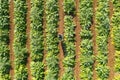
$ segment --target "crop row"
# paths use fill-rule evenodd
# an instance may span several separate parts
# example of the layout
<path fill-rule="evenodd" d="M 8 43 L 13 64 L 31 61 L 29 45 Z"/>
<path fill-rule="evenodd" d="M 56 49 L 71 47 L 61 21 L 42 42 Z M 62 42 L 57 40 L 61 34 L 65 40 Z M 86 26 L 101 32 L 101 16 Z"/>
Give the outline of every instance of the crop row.
<path fill-rule="evenodd" d="M 43 41 L 43 15 L 44 9 L 43 11 L 44 7 L 43 4 L 43 0 L 31 0 L 31 17 L 30 15 L 31 19 L 31 28 L 30 37 L 30 41 L 31 57 L 31 71 L 33 80 L 43 80 L 44 78 L 44 70 L 43 61 L 42 63 L 43 59 L 43 52 L 44 48 Z"/>
<path fill-rule="evenodd" d="M 27 60 L 28 54 L 27 56 L 26 41 L 27 38 L 26 33 L 26 13 L 27 11 L 26 0 L 14 0 L 14 22 L 15 26 L 14 33 L 14 42 L 13 46 L 14 44 L 14 48 L 15 62 L 14 60 L 15 66 L 15 80 L 27 80 L 28 75 L 26 66 Z"/>
<path fill-rule="evenodd" d="M 120 3 L 119 5 L 120 1 L 118 0 L 113 0 L 113 9 L 114 13 L 112 17 L 112 27 L 113 25 L 112 30 L 112 36 L 111 36 L 113 40 L 113 44 L 115 47 L 115 67 L 114 65 L 115 69 L 115 76 L 115 80 L 120 80 L 120 9 Z M 119 74 L 119 75 L 116 75 L 117 74 Z"/>
<path fill-rule="evenodd" d="M 58 25 L 58 18 L 59 20 L 58 11 L 58 0 L 46 0 L 46 5 L 45 3 L 46 7 L 45 11 L 46 13 L 46 52 L 47 50 L 46 59 L 46 69 L 45 76 L 45 80 L 58 80 L 59 67 L 58 62 L 58 52 L 59 54 L 58 45 L 57 31 Z"/>
<path fill-rule="evenodd" d="M 96 36 L 97 52 L 98 52 L 97 55 L 96 62 L 97 60 L 97 65 L 96 69 L 98 78 L 100 80 L 107 80 L 109 76 L 109 69 L 107 64 L 108 62 L 108 55 L 107 57 L 108 53 L 108 44 L 107 46 L 108 42 L 108 39 L 110 30 L 109 15 L 109 4 L 108 6 L 109 0 L 98 0 L 97 5 L 95 20 L 96 20 L 96 30 L 97 34 Z"/>
<path fill-rule="evenodd" d="M 3 1 L 0 0 L 0 80 L 7 80 L 5 79 L 10 80 L 10 74 L 9 76 L 10 68 L 10 63 L 9 56 L 10 58 L 9 51 L 9 22 L 10 24 L 9 17 L 9 0 L 3 0 L 5 1 L 1 0 Z"/>
<path fill-rule="evenodd" d="M 75 25 L 73 21 L 73 18 L 75 14 L 74 15 L 75 11 L 75 5 L 74 0 L 64 0 L 63 5 L 65 15 L 64 18 L 64 39 L 63 43 L 64 53 L 63 66 L 64 64 L 64 73 L 62 77 L 62 80 L 75 80 L 74 73 L 75 59 L 75 42 L 74 44 L 75 40 L 74 37 L 75 39 L 75 34 L 74 29 L 75 31 Z"/>
<path fill-rule="evenodd" d="M 81 69 L 80 78 L 83 80 L 92 80 L 93 72 L 93 63 L 94 65 L 93 51 L 92 36 L 93 36 L 92 33 L 91 29 L 90 29 L 92 25 L 93 13 L 93 0 L 80 0 L 79 13 L 80 13 L 79 15 L 81 27 L 80 38 L 81 36 L 80 52 L 81 50 L 80 59 L 80 71 Z"/>

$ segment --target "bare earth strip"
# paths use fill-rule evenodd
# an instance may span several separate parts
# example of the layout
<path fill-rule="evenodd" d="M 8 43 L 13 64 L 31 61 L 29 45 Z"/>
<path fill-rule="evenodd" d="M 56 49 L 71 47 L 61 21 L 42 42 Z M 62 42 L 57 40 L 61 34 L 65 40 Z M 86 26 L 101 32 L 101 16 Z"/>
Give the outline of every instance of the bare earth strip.
<path fill-rule="evenodd" d="M 44 10 L 43 23 L 43 30 L 44 42 L 44 46 L 43 57 L 44 69 L 46 72 L 46 64 L 45 66 L 46 62 L 46 60 L 45 62 L 47 52 L 46 49 L 46 37 L 45 39 L 46 35 L 46 30 L 45 32 L 46 26 L 46 15 L 45 11 L 46 7 L 45 9 L 46 4 L 45 6 L 46 0 L 44 0 Z"/>
<path fill-rule="evenodd" d="M 28 72 L 28 80 L 32 80 L 31 72 L 30 67 L 31 58 L 30 57 L 30 9 L 31 7 L 30 0 L 27 0 L 27 28 L 26 32 L 27 36 L 27 41 L 26 45 L 28 53 L 28 57 L 27 62 L 28 60 L 27 64 Z"/>
<path fill-rule="evenodd" d="M 9 47 L 10 45 L 10 61 L 11 65 L 10 74 L 11 80 L 15 79 L 14 78 L 14 54 L 13 47 L 14 33 L 14 22 L 13 24 L 14 14 L 13 16 L 14 12 L 13 14 L 14 10 L 14 5 L 13 0 L 11 0 L 10 3 L 9 12 L 10 10 L 10 33 L 9 34 L 10 42 Z"/>
<path fill-rule="evenodd" d="M 75 60 L 76 62 L 74 70 L 74 73 L 76 80 L 80 80 L 80 75 L 79 77 L 80 73 L 80 31 L 81 29 L 79 21 L 78 13 L 79 9 L 78 11 L 79 7 L 79 0 L 77 0 L 75 1 L 76 7 L 76 15 L 74 19 L 76 25 L 75 32 L 75 36 L 76 34 L 75 38 L 76 42 L 75 40 L 76 49 L 75 53 L 76 51 L 76 59 Z"/>
<path fill-rule="evenodd" d="M 108 48 L 109 52 L 108 57 L 108 65 L 110 69 L 109 78 L 109 80 L 113 80 L 114 78 L 114 55 L 115 51 L 114 47 L 112 43 L 111 34 L 112 27 L 111 22 L 112 15 L 113 13 L 113 5 L 111 1 L 109 3 L 110 8 L 109 6 L 110 11 L 109 9 L 110 13 L 110 16 L 109 14 L 110 20 L 110 34 L 108 42 Z"/>
<path fill-rule="evenodd" d="M 59 2 L 58 1 L 59 9 L 59 21 L 58 34 L 62 34 L 63 36 L 64 30 L 64 14 L 63 7 L 62 3 L 63 5 L 63 0 L 58 0 Z M 59 68 L 60 66 L 59 75 L 59 79 L 61 80 L 62 74 L 64 73 L 64 69 L 62 61 L 63 61 L 64 57 L 64 53 L 63 48 L 62 41 L 60 41 L 58 46 L 59 48 L 59 56 L 58 54 L 59 58 Z"/>
<path fill-rule="evenodd" d="M 91 30 L 93 34 L 93 39 L 92 37 L 93 45 L 93 51 L 95 57 L 97 54 L 97 48 L 96 41 L 96 37 L 95 24 L 96 24 L 95 20 L 95 16 L 97 4 L 97 0 L 93 0 L 93 13 L 94 11 L 93 16 L 93 25 L 91 26 Z M 97 80 L 97 77 L 96 70 L 95 70 L 97 62 L 95 61 L 94 65 L 93 66 L 93 80 Z"/>

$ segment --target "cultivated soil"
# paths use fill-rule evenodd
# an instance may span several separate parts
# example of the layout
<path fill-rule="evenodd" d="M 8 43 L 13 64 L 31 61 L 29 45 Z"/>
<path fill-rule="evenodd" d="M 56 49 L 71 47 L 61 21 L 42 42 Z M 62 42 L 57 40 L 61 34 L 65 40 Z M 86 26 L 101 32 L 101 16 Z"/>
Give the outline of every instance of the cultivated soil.
<path fill-rule="evenodd" d="M 9 34 L 10 44 L 9 43 L 10 49 L 10 59 L 11 67 L 10 72 L 11 80 L 15 79 L 14 78 L 14 54 L 13 47 L 14 33 L 14 25 L 13 21 L 14 17 L 13 13 L 14 11 L 14 7 L 13 0 L 11 0 L 10 3 L 9 9 L 10 17 L 10 30 Z"/>
<path fill-rule="evenodd" d="M 76 80 L 80 80 L 79 76 L 80 74 L 80 33 L 81 27 L 79 21 L 79 16 L 78 18 L 79 14 L 78 16 L 79 11 L 78 13 L 79 5 L 79 0 L 77 0 L 75 1 L 76 7 L 76 14 L 74 18 L 74 21 L 76 25 L 75 32 L 75 42 L 76 48 L 75 53 L 76 51 L 76 57 L 75 62 L 76 62 L 74 70 L 74 75 L 76 79 Z"/>
<path fill-rule="evenodd" d="M 60 34 L 64 35 L 64 16 L 63 5 L 62 4 L 63 0 L 58 0 L 59 2 L 58 1 L 59 9 L 59 21 L 58 34 Z M 63 45 L 62 41 L 59 41 L 59 46 L 58 44 L 59 52 L 59 56 L 58 54 L 59 58 L 59 69 L 60 67 L 59 74 L 59 79 L 61 80 L 62 74 L 63 76 L 64 71 L 63 62 L 62 64 L 64 57 Z"/>
<path fill-rule="evenodd" d="M 96 35 L 95 24 L 96 26 L 95 16 L 97 4 L 97 0 L 94 0 L 93 3 L 93 13 L 94 11 L 93 16 L 93 23 L 91 27 L 91 29 L 93 36 L 92 40 L 93 42 L 93 50 L 94 56 L 97 56 L 97 48 L 96 39 Z M 96 80 L 97 78 L 96 70 L 95 70 L 97 62 L 96 63 L 96 59 L 95 62 L 93 66 L 93 80 Z"/>
<path fill-rule="evenodd" d="M 111 21 L 113 13 L 113 6 L 112 2 L 109 2 L 110 7 L 109 5 L 110 16 L 109 14 L 110 22 L 110 34 L 108 42 L 108 51 L 109 49 L 108 58 L 108 64 L 110 71 L 109 76 L 109 80 L 113 80 L 114 78 L 114 55 L 115 51 L 114 47 L 112 43 L 111 33 L 112 29 L 112 24 L 111 26 L 112 21 Z"/>
<path fill-rule="evenodd" d="M 31 70 L 30 65 L 31 60 L 30 55 L 30 11 L 31 5 L 30 0 L 27 0 L 27 27 L 26 31 L 27 37 L 27 41 L 26 45 L 28 54 L 27 62 L 28 76 L 28 80 L 32 80 L 31 72 L 30 68 Z"/>
<path fill-rule="evenodd" d="M 46 64 L 46 59 L 45 61 L 47 52 L 46 49 L 46 38 L 45 40 L 46 34 L 46 30 L 45 32 L 46 26 L 46 12 L 45 14 L 46 5 L 45 4 L 46 2 L 44 0 L 44 9 L 43 22 L 43 31 L 44 41 L 44 45 L 43 58 L 43 63 Z M 44 70 L 46 71 L 47 68 L 45 64 Z"/>

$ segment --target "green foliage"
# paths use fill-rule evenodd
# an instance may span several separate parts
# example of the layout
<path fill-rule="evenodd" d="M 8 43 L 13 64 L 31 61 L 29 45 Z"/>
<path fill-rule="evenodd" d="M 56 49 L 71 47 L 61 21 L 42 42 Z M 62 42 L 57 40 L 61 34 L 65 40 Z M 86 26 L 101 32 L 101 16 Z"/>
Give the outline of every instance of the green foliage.
<path fill-rule="evenodd" d="M 74 76 L 73 78 L 74 72 L 73 74 L 74 70 L 73 68 L 68 66 L 69 67 L 65 67 L 65 73 L 63 75 L 62 80 L 75 80 Z"/>
<path fill-rule="evenodd" d="M 10 58 L 9 51 L 9 22 L 10 24 L 9 17 L 9 0 L 5 0 L 3 1 L 4 0 L 0 1 L 0 80 L 7 80 L 5 79 L 10 80 L 10 76 L 9 71 L 10 73 L 10 66 L 11 68 L 10 63 L 9 56 Z"/>
<path fill-rule="evenodd" d="M 43 2 L 44 4 L 43 0 L 31 0 L 31 11 L 30 15 L 31 19 L 31 25 L 30 38 L 31 42 L 30 42 L 31 56 L 30 54 L 31 58 L 31 71 L 33 80 L 43 80 L 44 78 L 44 68 L 42 60 L 43 62 L 43 53 L 44 47 L 43 43 L 44 45 L 43 40 L 44 40 L 43 35 L 43 13 L 44 15 L 43 11 L 44 12 L 43 8 L 44 10 L 44 6 Z"/>
<path fill-rule="evenodd" d="M 90 28 L 92 24 L 93 20 L 92 22 L 93 10 L 93 4 L 92 6 L 93 0 L 80 0 L 79 4 L 80 2 L 79 8 L 79 12 L 80 16 L 79 14 L 80 22 L 80 23 L 83 29 L 86 30 Z"/>
<path fill-rule="evenodd" d="M 102 64 L 96 66 L 98 66 L 96 69 L 98 75 L 100 79 L 101 80 L 108 80 L 109 73 L 109 69 L 108 66 L 104 65 L 100 65 Z"/>
<path fill-rule="evenodd" d="M 90 28 L 92 24 L 93 12 L 93 8 L 92 4 L 93 0 L 80 0 L 79 12 L 80 24 L 82 28 L 80 34 L 81 39 L 80 50 L 81 51 L 80 58 L 80 67 L 81 71 L 80 75 L 80 79 L 85 80 L 92 80 L 93 70 L 94 59 L 93 54 L 93 50 L 92 37 L 92 33 Z"/>
<path fill-rule="evenodd" d="M 81 39 L 86 39 L 90 38 L 91 40 L 92 36 L 92 32 L 88 30 L 84 29 L 82 29 L 80 33 Z"/>
<path fill-rule="evenodd" d="M 15 79 L 18 80 L 27 80 L 27 75 L 28 77 L 27 71 L 27 67 L 26 69 L 24 65 L 19 65 L 21 66 L 17 66 L 15 72 L 16 72 L 15 76 Z M 16 71 L 16 70 L 17 70 L 18 71 Z"/>
<path fill-rule="evenodd" d="M 98 48 L 97 49 L 98 53 L 97 54 L 96 61 L 97 63 L 96 70 L 98 77 L 98 79 L 103 80 L 108 80 L 109 74 L 109 69 L 107 65 L 108 61 L 108 55 L 107 57 L 108 53 L 108 38 L 110 33 L 110 29 L 109 16 L 109 0 L 98 0 L 97 4 L 98 4 L 97 8 L 96 9 L 96 14 L 95 18 L 96 22 L 96 29 L 97 33 L 96 42 Z"/>
<path fill-rule="evenodd" d="M 115 54 L 115 70 L 116 72 L 120 72 L 120 58 L 119 60 L 120 56 L 120 51 L 116 51 Z"/>
<path fill-rule="evenodd" d="M 31 70 L 33 78 L 33 80 L 37 80 L 44 79 L 44 67 L 42 62 L 37 62 L 39 61 L 35 62 L 33 62 L 35 61 L 31 62 Z"/>
<path fill-rule="evenodd" d="M 120 75 L 116 75 L 118 76 L 115 76 L 114 80 L 120 80 Z"/>
<path fill-rule="evenodd" d="M 63 5 L 65 14 L 68 15 L 75 15 L 75 4 L 74 0 L 64 0 Z"/>
<path fill-rule="evenodd" d="M 65 57 L 63 61 L 63 63 L 65 71 L 62 77 L 62 80 L 71 80 L 69 79 L 74 80 L 75 80 L 74 73 L 75 59 L 75 43 L 74 45 L 75 38 L 74 40 L 75 34 L 75 30 L 74 32 L 75 28 L 75 25 L 73 21 L 73 17 L 70 15 L 65 15 L 64 20 L 64 39 L 63 44 L 64 44 L 63 48 L 64 48 Z"/>
<path fill-rule="evenodd" d="M 58 20 L 59 16 L 58 15 L 58 0 L 46 0 L 46 5 L 45 3 L 46 7 L 46 12 L 45 10 L 46 16 L 46 31 L 45 29 L 46 33 L 46 49 L 47 53 L 46 58 L 46 65 L 47 69 L 45 73 L 45 80 L 58 80 L 58 73 L 59 69 L 58 62 L 58 56 L 57 56 L 59 52 L 58 47 L 58 41 L 57 34 Z"/>
<path fill-rule="evenodd" d="M 116 0 L 113 0 L 114 12 L 113 16 L 112 17 L 112 23 L 113 29 L 112 27 L 113 35 L 113 39 L 114 45 L 116 50 L 120 51 L 120 34 L 119 36 L 120 32 L 120 22 L 119 24 L 120 20 L 120 16 L 119 11 L 120 13 L 120 6 L 119 8 L 120 4 L 119 3 L 120 1 Z"/>
<path fill-rule="evenodd" d="M 15 26 L 14 35 L 14 42 L 13 46 L 14 45 L 13 49 L 14 49 L 15 60 L 14 64 L 15 62 L 15 79 L 18 80 L 26 80 L 28 76 L 26 65 L 27 61 L 28 53 L 27 55 L 26 42 L 27 37 L 26 34 L 26 13 L 27 11 L 26 0 L 14 0 L 14 22 Z"/>
<path fill-rule="evenodd" d="M 80 78 L 83 80 L 92 80 L 92 78 L 91 78 L 93 74 L 93 73 L 89 67 L 84 68 L 84 67 L 81 68 L 84 70 L 81 71 Z"/>
<path fill-rule="evenodd" d="M 62 80 L 75 80 L 74 73 L 75 59 L 75 43 L 74 45 L 75 39 L 75 30 L 74 32 L 75 28 L 75 25 L 73 21 L 73 17 L 75 14 L 75 4 L 74 0 L 64 0 L 63 5 L 65 15 L 64 18 L 64 37 L 63 44 L 64 52 L 64 56 L 65 56 L 63 60 L 64 70 L 63 77 L 62 75 Z"/>
<path fill-rule="evenodd" d="M 115 72 L 116 74 L 120 74 L 120 22 L 119 24 L 120 20 L 120 1 L 118 0 L 112 0 L 113 4 L 113 8 L 114 12 L 112 18 L 112 27 L 113 25 L 112 30 L 112 34 L 113 44 L 115 47 L 115 67 L 114 65 Z M 119 80 L 120 78 L 119 76 L 120 76 L 120 75 L 116 75 L 115 76 L 114 80 Z"/>

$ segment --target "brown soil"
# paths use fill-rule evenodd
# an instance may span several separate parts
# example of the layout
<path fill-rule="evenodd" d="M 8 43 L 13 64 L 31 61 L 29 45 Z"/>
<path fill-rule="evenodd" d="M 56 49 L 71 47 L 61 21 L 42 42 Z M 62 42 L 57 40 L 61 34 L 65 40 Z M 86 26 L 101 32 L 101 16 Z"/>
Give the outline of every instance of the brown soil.
<path fill-rule="evenodd" d="M 92 37 L 93 45 L 93 51 L 95 57 L 97 54 L 97 50 L 96 37 L 95 24 L 96 26 L 95 17 L 96 10 L 97 4 L 97 0 L 94 0 L 93 3 L 93 13 L 94 11 L 93 16 L 93 23 L 91 27 L 91 30 L 93 34 L 93 39 Z M 96 68 L 96 63 L 97 65 L 96 59 L 95 62 L 93 66 L 93 80 L 97 80 L 97 76 L 95 68 Z"/>
<path fill-rule="evenodd" d="M 76 37 L 75 38 L 76 42 L 75 40 L 76 49 L 75 53 L 76 51 L 76 59 L 75 60 L 76 62 L 74 70 L 74 75 L 76 80 L 80 80 L 80 75 L 79 77 L 80 71 L 80 34 L 79 36 L 81 28 L 80 26 L 78 14 L 79 4 L 79 0 L 77 0 L 75 1 L 76 7 L 76 15 L 74 19 L 76 25 L 75 32 Z"/>
<path fill-rule="evenodd" d="M 113 80 L 114 76 L 114 56 L 115 50 L 113 45 L 112 42 L 111 36 L 110 36 L 109 35 L 108 46 L 109 53 L 108 56 L 108 65 L 110 69 L 109 78 L 109 80 Z M 110 8 L 110 17 L 109 15 L 110 19 L 110 35 L 111 35 L 112 27 L 111 22 L 111 20 L 113 12 L 113 5 L 111 1 L 109 4 L 110 5 L 109 10 Z"/>
<path fill-rule="evenodd" d="M 46 64 L 46 60 L 45 62 L 46 56 L 46 52 L 47 54 L 46 47 L 46 38 L 45 40 L 46 34 L 46 30 L 45 32 L 46 26 L 46 16 L 45 9 L 46 9 L 45 5 L 46 7 L 45 2 L 44 0 L 44 10 L 43 23 L 43 31 L 44 41 L 44 45 L 43 58 L 43 63 Z M 46 68 L 47 68 L 45 64 L 44 69 L 46 72 Z"/>
<path fill-rule="evenodd" d="M 62 2 L 63 4 L 63 0 L 58 0 L 59 2 L 58 1 L 59 9 L 59 21 L 58 34 L 63 34 L 64 32 L 64 12 Z M 59 75 L 59 79 L 61 80 L 62 74 L 63 76 L 64 70 L 63 63 L 62 62 L 64 58 L 64 54 L 63 47 L 61 46 L 63 46 L 61 41 L 60 41 L 58 46 L 59 48 L 59 56 L 58 54 L 59 58 L 59 68 L 60 66 Z"/>
<path fill-rule="evenodd" d="M 13 48 L 14 34 L 14 25 L 13 21 L 14 17 L 13 13 L 14 9 L 14 5 L 13 0 L 11 0 L 10 3 L 9 12 L 10 10 L 10 31 L 9 35 L 10 41 L 9 45 L 10 47 L 10 59 L 11 67 L 10 72 L 11 80 L 15 79 L 14 78 L 14 53 Z"/>
<path fill-rule="evenodd" d="M 31 69 L 30 66 L 31 59 L 30 56 L 30 11 L 31 5 L 30 0 L 27 0 L 27 9 L 28 7 L 27 14 L 27 28 L 26 32 L 27 36 L 27 41 L 26 45 L 28 52 L 28 57 L 27 62 L 28 60 L 27 64 L 28 72 L 28 80 L 32 80 L 31 70 L 29 69 Z"/>

